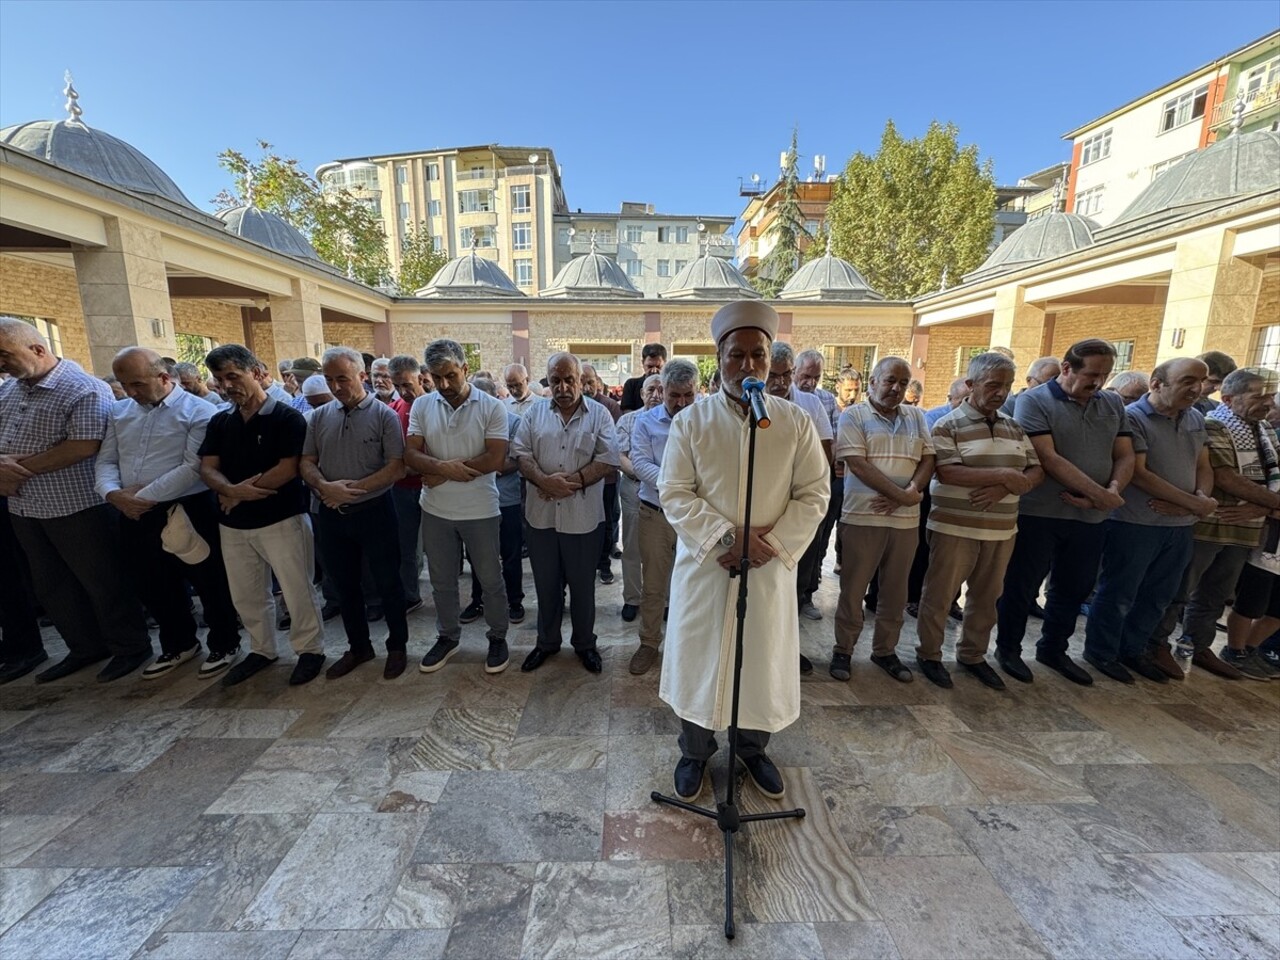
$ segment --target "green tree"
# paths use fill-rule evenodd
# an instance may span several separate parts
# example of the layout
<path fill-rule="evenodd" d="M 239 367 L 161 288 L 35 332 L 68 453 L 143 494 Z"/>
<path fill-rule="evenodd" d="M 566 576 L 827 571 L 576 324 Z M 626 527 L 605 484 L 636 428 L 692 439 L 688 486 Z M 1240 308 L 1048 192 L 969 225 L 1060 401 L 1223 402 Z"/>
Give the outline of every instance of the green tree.
<path fill-rule="evenodd" d="M 449 261 L 447 254 L 436 249 L 434 240 L 430 233 L 428 223 L 419 223 L 411 232 L 409 232 L 401 245 L 401 261 L 397 284 L 401 295 L 410 295 L 428 284 L 439 270 Z"/>
<path fill-rule="evenodd" d="M 891 120 L 886 123 L 878 153 L 871 157 L 859 151 L 850 158 L 837 184 L 827 215 L 827 228 L 833 236 L 833 253 L 855 264 L 875 290 L 894 300 L 910 299 L 939 288 L 944 269 L 953 282 L 984 261 L 993 232 L 995 192 L 990 160 L 981 163 L 976 145 L 959 146 L 956 126 L 932 122 L 923 138 L 903 139 Z"/>
<path fill-rule="evenodd" d="M 808 238 L 799 198 L 799 180 L 797 172 L 797 148 L 798 132 L 794 127 L 790 148 L 784 156 L 779 200 L 774 209 L 774 217 L 764 235 L 773 241 L 773 246 L 761 262 L 755 278 L 756 289 L 766 298 L 775 298 L 798 268 L 801 257 L 801 238 Z"/>
<path fill-rule="evenodd" d="M 365 201 L 344 190 L 327 192 L 301 167 L 296 159 L 280 155 L 269 142 L 259 140 L 260 157 L 254 160 L 234 149 L 224 150 L 218 157 L 219 165 L 233 176 L 233 189 L 221 191 L 212 201 L 219 210 L 248 203 L 278 215 L 308 238 L 322 260 L 370 286 L 386 285 L 392 278 L 389 256 L 379 214 Z"/>

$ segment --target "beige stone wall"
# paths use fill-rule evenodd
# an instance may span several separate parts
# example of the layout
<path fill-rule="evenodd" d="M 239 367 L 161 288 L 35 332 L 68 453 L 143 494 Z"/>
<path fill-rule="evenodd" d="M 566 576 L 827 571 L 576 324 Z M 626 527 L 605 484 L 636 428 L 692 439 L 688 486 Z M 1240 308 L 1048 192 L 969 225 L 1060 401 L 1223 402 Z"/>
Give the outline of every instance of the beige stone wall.
<path fill-rule="evenodd" d="M 639 369 L 641 349 L 644 343 L 644 317 L 642 311 L 615 312 L 592 312 L 531 310 L 529 314 L 529 370 L 544 371 L 548 357 L 557 352 L 567 349 L 570 344 L 630 344 L 633 369 Z M 509 356 L 511 343 L 509 333 L 506 351 Z M 670 343 L 664 329 L 663 342 Z"/>
<path fill-rule="evenodd" d="M 497 376 L 505 365 L 511 362 L 512 340 L 510 324 L 492 323 L 463 324 L 454 322 L 444 323 L 410 322 L 396 320 L 391 324 L 392 344 L 394 354 L 409 354 L 421 360 L 426 345 L 433 340 L 441 338 L 453 339 L 462 344 L 478 344 L 481 358 L 481 367 Z"/>
<path fill-rule="evenodd" d="M 209 337 L 218 344 L 243 343 L 244 330 L 239 306 L 221 301 L 190 299 L 172 299 L 172 306 L 175 332 Z"/>
<path fill-rule="evenodd" d="M 252 334 L 252 344 L 247 344 L 257 357 L 265 363 L 270 370 L 276 370 L 278 360 L 270 321 L 252 321 L 250 325 Z"/>
<path fill-rule="evenodd" d="M 1264 274 L 1262 285 L 1259 294 L 1254 320 L 1254 327 L 1280 323 L 1280 271 L 1273 271 Z"/>
<path fill-rule="evenodd" d="M 909 356 L 912 330 L 908 327 L 795 324 L 789 341 L 797 352 L 809 348 L 821 350 L 827 345 L 877 345 L 877 358 L 896 355 L 912 360 Z"/>
<path fill-rule="evenodd" d="M 1161 305 L 1148 306 L 1097 306 L 1057 314 L 1054 322 L 1051 354 L 1060 358 L 1073 343 L 1090 338 L 1099 338 L 1111 341 L 1135 340 L 1131 369 L 1148 373 L 1155 367 L 1162 327 L 1164 310 Z"/>
<path fill-rule="evenodd" d="M 0 255 L 0 313 L 36 317 L 57 322 L 64 356 L 77 362 L 87 370 L 92 370 L 91 357 L 80 299 L 74 271 L 9 255 Z"/>
<path fill-rule="evenodd" d="M 351 347 L 359 351 L 372 353 L 376 355 L 378 351 L 374 347 L 374 325 L 354 322 L 324 322 L 323 327 L 323 335 L 325 347 L 331 344 Z"/>
<path fill-rule="evenodd" d="M 703 311 L 682 312 L 676 315 L 666 315 L 662 316 L 661 342 L 671 349 L 673 345 L 678 343 L 693 344 L 707 344 L 711 343 L 710 322 L 715 310 L 709 309 Z"/>
<path fill-rule="evenodd" d="M 929 328 L 929 340 L 924 382 L 926 392 L 921 406 L 928 407 L 936 406 L 944 401 L 950 383 L 967 369 L 967 358 L 958 367 L 958 359 L 962 348 L 989 345 L 991 334 L 990 324 L 967 326 L 940 325 Z"/>

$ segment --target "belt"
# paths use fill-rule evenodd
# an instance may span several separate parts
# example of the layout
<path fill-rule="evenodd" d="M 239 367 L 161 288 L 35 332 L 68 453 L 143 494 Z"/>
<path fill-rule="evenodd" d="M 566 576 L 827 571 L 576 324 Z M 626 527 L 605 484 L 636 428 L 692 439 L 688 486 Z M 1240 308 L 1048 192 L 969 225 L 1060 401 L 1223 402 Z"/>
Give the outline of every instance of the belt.
<path fill-rule="evenodd" d="M 348 515 L 358 514 L 381 504 L 383 499 L 388 494 L 384 493 L 365 501 L 341 505 L 336 508 L 331 508 L 321 502 L 320 506 L 322 510 L 328 510 L 343 515 Z"/>
<path fill-rule="evenodd" d="M 662 515 L 663 511 L 662 508 L 642 498 L 640 498 L 639 502 Z"/>

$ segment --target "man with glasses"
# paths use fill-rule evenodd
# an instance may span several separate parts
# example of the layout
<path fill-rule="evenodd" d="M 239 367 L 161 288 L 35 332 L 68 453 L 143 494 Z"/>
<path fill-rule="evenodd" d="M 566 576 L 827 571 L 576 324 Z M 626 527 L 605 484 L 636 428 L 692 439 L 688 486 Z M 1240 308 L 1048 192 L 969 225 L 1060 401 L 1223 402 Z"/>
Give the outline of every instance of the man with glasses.
<path fill-rule="evenodd" d="M 1025 378 L 1026 388 L 1018 393 L 1011 393 L 1001 408 L 1000 412 L 1008 416 L 1014 416 L 1016 411 L 1016 401 L 1020 394 L 1057 378 L 1061 372 L 1061 367 L 1058 358 L 1045 356 L 1035 360 L 1029 367 Z"/>
<path fill-rule="evenodd" d="M 525 415 L 530 407 L 538 398 L 531 390 L 529 384 L 529 374 L 527 369 L 523 364 L 514 363 L 507 366 L 502 372 L 508 395 L 504 402 L 511 412 L 521 416 Z"/>

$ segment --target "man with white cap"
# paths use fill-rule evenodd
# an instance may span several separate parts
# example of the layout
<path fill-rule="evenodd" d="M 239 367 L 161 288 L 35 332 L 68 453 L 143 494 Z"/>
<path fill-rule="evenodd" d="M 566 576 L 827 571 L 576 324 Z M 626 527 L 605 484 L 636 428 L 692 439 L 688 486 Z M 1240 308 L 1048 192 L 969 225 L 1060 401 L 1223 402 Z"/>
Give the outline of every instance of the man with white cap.
<path fill-rule="evenodd" d="M 302 382 L 300 394 L 305 400 L 307 405 L 305 409 L 301 411 L 305 419 L 309 420 L 313 411 L 334 399 L 323 374 L 314 374 Z"/>
<path fill-rule="evenodd" d="M 736 640 L 737 583 L 730 577 L 745 549 L 751 565 L 750 590 L 746 611 L 737 750 L 755 785 L 767 796 L 778 799 L 785 792 L 781 776 L 764 751 L 772 732 L 785 728 L 798 717 L 800 705 L 799 640 L 796 586 L 796 566 L 822 521 L 830 492 L 829 465 L 811 420 L 801 408 L 770 395 L 763 398 L 771 423 L 758 432 L 750 530 L 743 529 L 750 429 L 742 382 L 766 377 L 780 318 L 770 306 L 756 301 L 738 301 L 719 309 L 710 323 L 722 378 L 721 391 L 703 403 L 691 405 L 672 421 L 658 483 L 661 506 L 677 537 L 667 636 L 659 694 L 681 719 L 680 758 L 675 770 L 675 793 L 689 801 L 701 794 L 707 762 L 717 749 L 713 730 L 728 728 L 731 718 Z"/>

